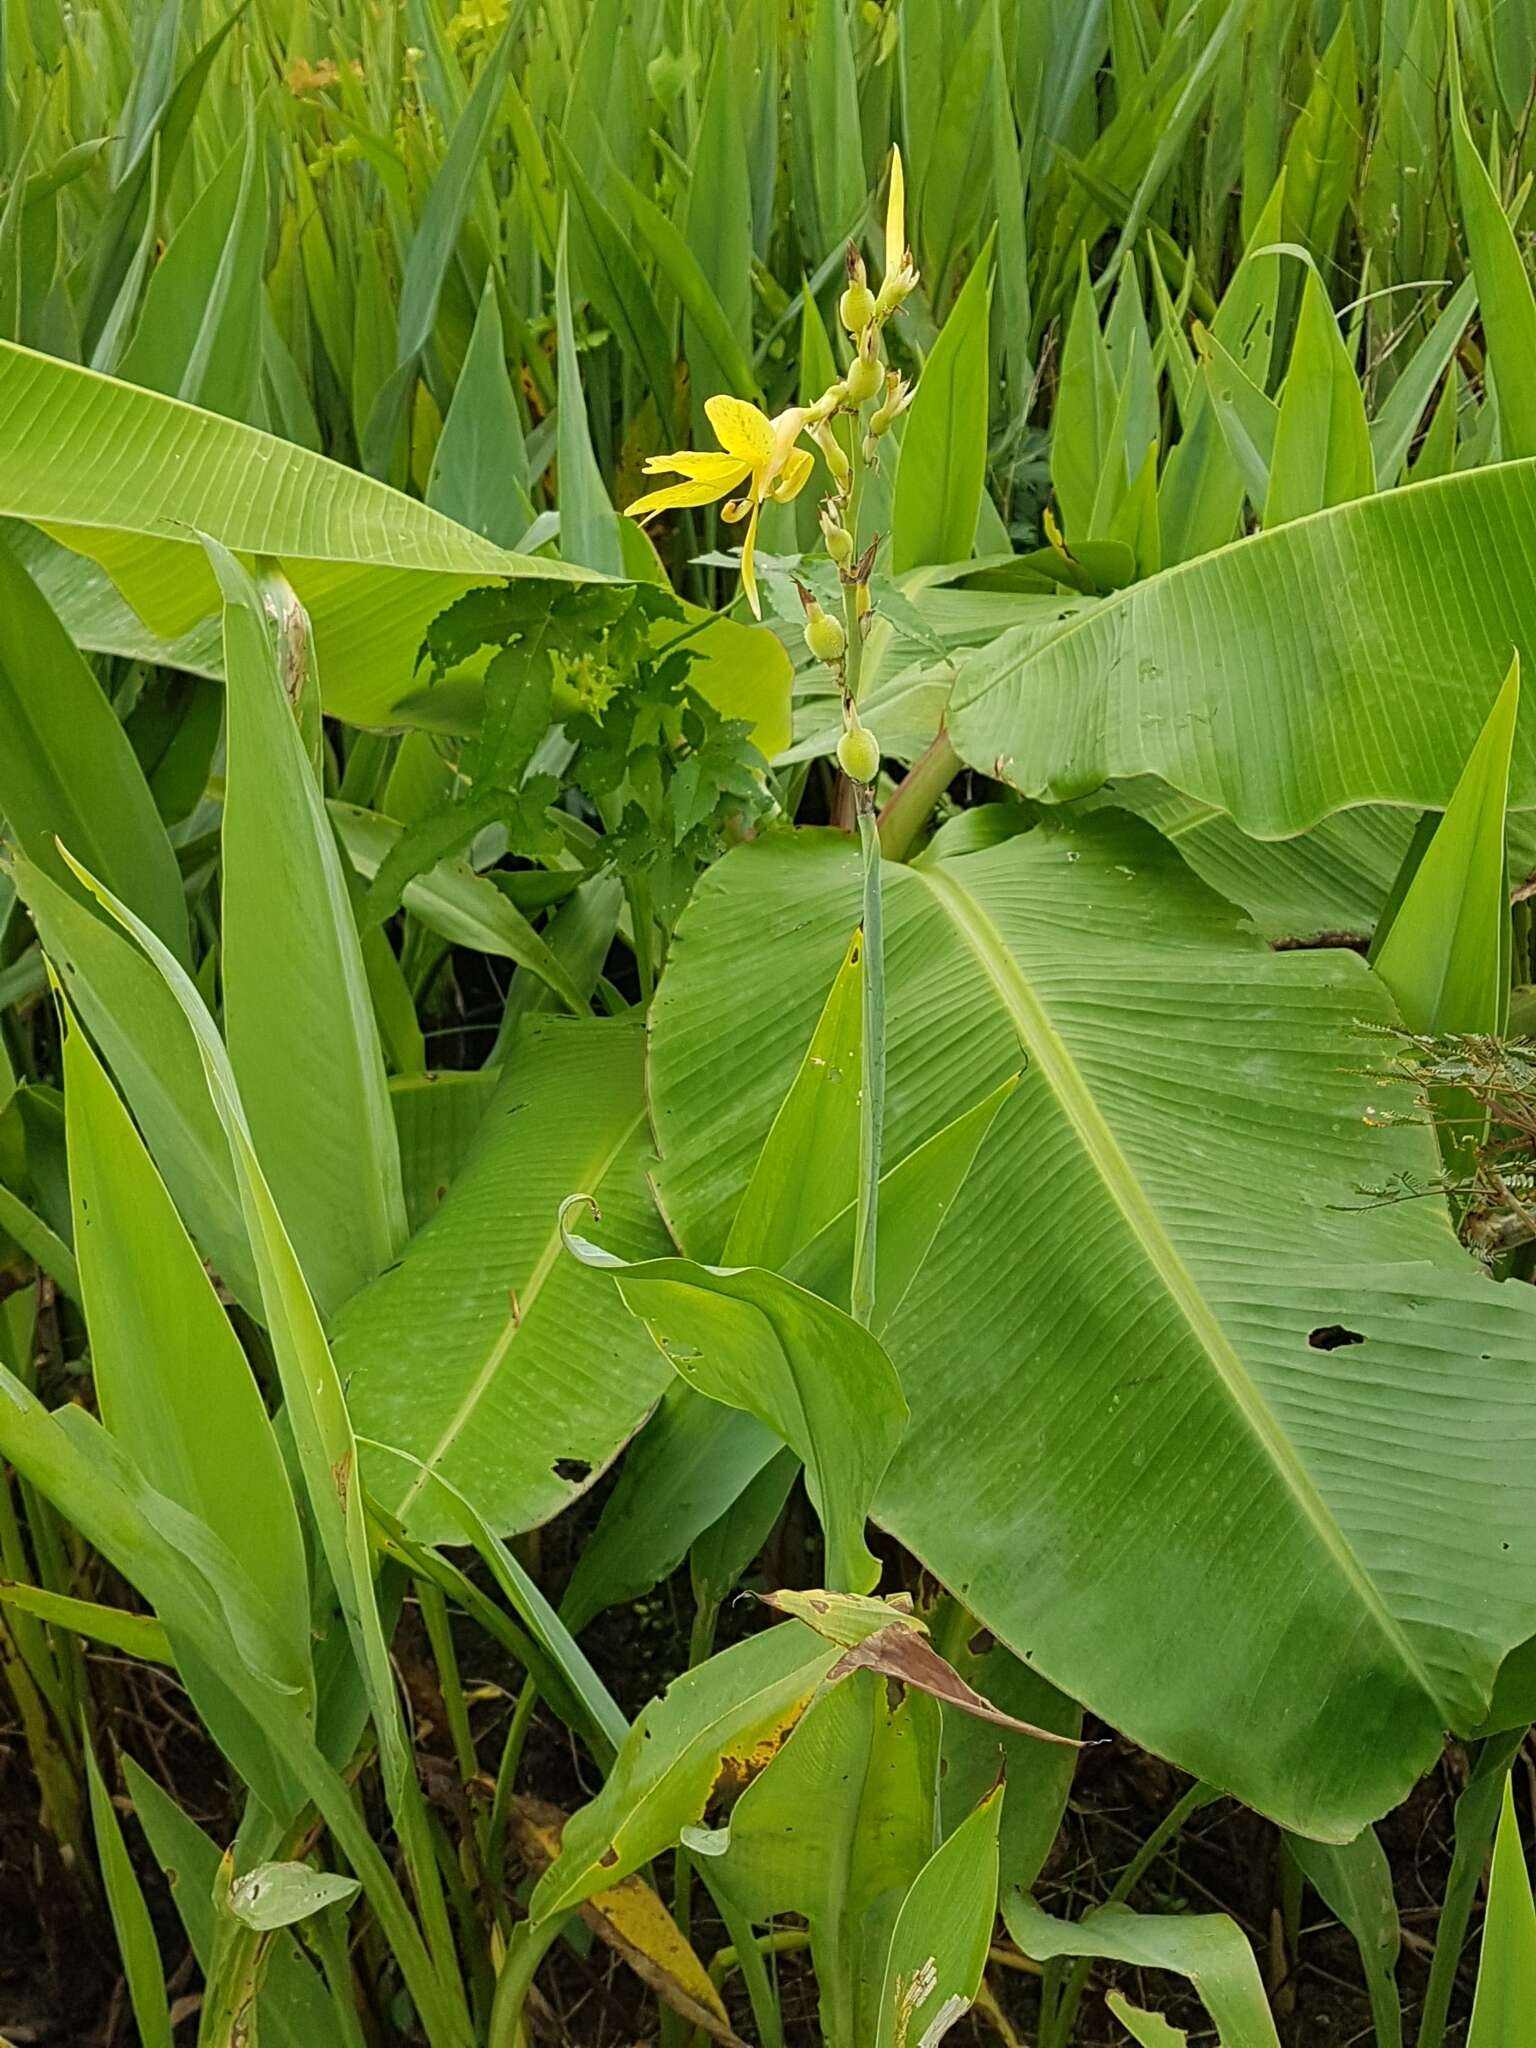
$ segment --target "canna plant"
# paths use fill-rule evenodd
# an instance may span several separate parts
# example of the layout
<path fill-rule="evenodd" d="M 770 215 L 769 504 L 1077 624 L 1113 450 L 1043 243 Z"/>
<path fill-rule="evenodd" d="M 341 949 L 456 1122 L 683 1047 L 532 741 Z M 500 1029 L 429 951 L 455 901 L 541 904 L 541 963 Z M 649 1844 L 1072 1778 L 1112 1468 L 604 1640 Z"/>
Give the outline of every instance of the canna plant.
<path fill-rule="evenodd" d="M 98 1926 L 97 1869 L 139 2038 L 516 2048 L 596 1940 L 656 1995 L 663 2040 L 788 2041 L 807 1962 L 822 2040 L 917 2048 L 967 2024 L 1061 2048 L 1099 2026 L 1092 1961 L 1186 1974 L 1224 2041 L 1274 2044 L 1265 1980 L 1230 1921 L 1142 1910 L 1192 1816 L 1231 1794 L 1275 1825 L 1280 1950 L 1295 1958 L 1304 1884 L 1350 1932 L 1380 2048 L 1404 2038 L 1396 1907 L 1376 1823 L 1458 1737 L 1470 1764 L 1418 2038 L 1442 2048 L 1483 1858 L 1499 1827 L 1472 2048 L 1518 2039 L 1528 1931 L 1506 1778 L 1535 1711 L 1528 1062 L 1506 1035 L 1531 1011 L 1529 651 L 1530 290 L 1521 238 L 1532 44 L 1520 7 L 1032 5 L 458 9 L 83 8 L 78 39 L 35 7 L 7 17 L 0 283 L 0 1274 L 0 1653 L 56 1869 Z M 1050 1870 L 1088 1711 L 1195 1780 L 1087 1913 Z M 208 1833 L 135 1754 L 114 1755 L 118 1693 L 95 1645 L 180 1690 L 221 1763 Z M 646 1701 L 593 1624 L 685 1570 L 693 1621 Z M 202 1978 L 194 2015 L 175 2004 L 158 1869 Z M 1145 1990 L 1106 2009 L 1135 2040 L 1178 2039 Z"/>

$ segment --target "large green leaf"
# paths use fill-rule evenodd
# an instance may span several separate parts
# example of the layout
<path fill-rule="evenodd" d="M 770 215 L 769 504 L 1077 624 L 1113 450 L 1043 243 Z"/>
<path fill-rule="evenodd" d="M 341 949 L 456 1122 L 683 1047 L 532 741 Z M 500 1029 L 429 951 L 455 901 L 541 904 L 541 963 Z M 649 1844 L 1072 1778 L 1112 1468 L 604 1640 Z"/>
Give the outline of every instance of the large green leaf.
<path fill-rule="evenodd" d="M 276 556 L 310 614 L 326 705 L 334 714 L 360 722 L 386 722 L 395 703 L 408 694 L 426 623 L 466 590 L 510 575 L 579 576 L 582 571 L 506 552 L 381 484 L 255 429 L 8 343 L 0 347 L 0 513 L 29 521 L 101 564 L 148 627 L 161 638 L 183 635 L 218 608 L 218 590 L 197 536 L 204 533 L 238 554 Z"/>
<path fill-rule="evenodd" d="M 616 1310 L 609 1285 L 561 1252 L 558 1206 L 574 1189 L 586 1189 L 600 1201 L 609 1242 L 643 1258 L 665 1251 L 666 1239 L 647 1190 L 641 1035 L 629 1024 L 536 1017 L 523 1024 L 501 1085 L 447 1196 L 395 1266 L 355 1297 L 336 1320 L 335 1352 L 360 1434 L 405 1452 L 458 1487 L 499 1535 L 527 1528 L 560 1511 L 605 1467 L 654 1404 L 671 1370 L 639 1326 Z M 422 1541 L 459 1541 L 454 1523 L 416 1468 L 375 1453 L 370 1484 Z"/>
<path fill-rule="evenodd" d="M 221 835 L 225 1028 L 231 1062 L 262 1167 L 321 1313 L 329 1315 L 393 1259 L 407 1235 L 397 1139 L 388 1099 L 384 1063 L 342 860 L 256 587 L 222 549 L 228 769 Z"/>
<path fill-rule="evenodd" d="M 887 1146 L 899 1156 L 1024 1062 L 1026 1069 L 885 1337 L 913 1414 L 875 1512 L 1012 1649 L 1108 1720 L 1300 1831 L 1343 1840 L 1405 1793 L 1449 1727 L 1476 1723 L 1502 1653 L 1528 1632 L 1536 1498 L 1525 1476 L 1536 1411 L 1526 1366 L 1536 1301 L 1479 1277 L 1435 1202 L 1373 1203 L 1361 1190 L 1433 1181 L 1438 1163 L 1427 1131 L 1390 1120 L 1360 1021 L 1389 1021 L 1386 996 L 1353 953 L 1274 953 L 1144 825 L 1104 813 L 885 873 L 889 1002 Z M 691 1255 L 717 1257 L 757 1152 L 841 958 L 859 889 L 856 852 L 839 836 L 811 833 L 766 840 L 729 856 L 702 882 L 656 999 L 651 1084 L 664 1210 Z"/>
<path fill-rule="evenodd" d="M 1374 802 L 1443 809 L 1514 650 L 1536 655 L 1536 598 L 1522 540 L 1536 519 L 1536 462 L 1523 461 L 1451 476 L 1334 507 L 1170 570 L 1080 615 L 1047 642 L 1017 630 L 969 658 L 956 682 L 949 729 L 962 759 L 1031 795 L 1058 801 L 1090 792 L 1111 777 L 1149 773 L 1227 812 L 1257 837 L 1285 837 L 1344 807 Z M 1514 808 L 1536 806 L 1536 741 L 1528 712 L 1515 739 L 1510 799 Z"/>

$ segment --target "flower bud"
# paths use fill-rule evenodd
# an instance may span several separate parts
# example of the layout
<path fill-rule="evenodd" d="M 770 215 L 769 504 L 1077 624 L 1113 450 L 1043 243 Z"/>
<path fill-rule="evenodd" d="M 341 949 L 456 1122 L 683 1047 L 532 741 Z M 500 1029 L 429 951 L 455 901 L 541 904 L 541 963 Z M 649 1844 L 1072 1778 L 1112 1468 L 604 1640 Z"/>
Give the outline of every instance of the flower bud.
<path fill-rule="evenodd" d="M 839 739 L 836 750 L 839 765 L 850 780 L 862 784 L 872 783 L 878 772 L 881 758 L 879 746 L 875 736 L 865 727 L 857 725 L 845 731 Z"/>
<path fill-rule="evenodd" d="M 811 430 L 837 488 L 841 491 L 846 490 L 851 478 L 851 467 L 848 457 L 827 421 L 819 421 Z"/>
<path fill-rule="evenodd" d="M 858 406 L 876 395 L 883 386 L 883 375 L 879 362 L 862 350 L 847 372 L 846 383 L 850 402 Z"/>
<path fill-rule="evenodd" d="M 864 282 L 853 282 L 844 290 L 839 302 L 839 315 L 844 327 L 850 335 L 858 337 L 868 325 L 874 316 L 876 302 L 874 294 Z"/>
<path fill-rule="evenodd" d="M 837 519 L 835 510 L 824 505 L 819 516 L 826 551 L 831 560 L 840 567 L 846 566 L 851 560 L 854 552 L 854 539 Z"/>
<path fill-rule="evenodd" d="M 842 624 L 814 601 L 807 609 L 807 618 L 804 633 L 805 642 L 813 657 L 829 666 L 834 666 L 845 656 L 846 638 Z"/>

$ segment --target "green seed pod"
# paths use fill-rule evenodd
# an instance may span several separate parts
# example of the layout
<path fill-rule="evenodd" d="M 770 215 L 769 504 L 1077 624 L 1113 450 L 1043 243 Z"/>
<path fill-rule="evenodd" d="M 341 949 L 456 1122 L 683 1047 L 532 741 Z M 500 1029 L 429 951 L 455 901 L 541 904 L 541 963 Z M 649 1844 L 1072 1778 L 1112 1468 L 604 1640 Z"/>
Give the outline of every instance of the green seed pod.
<path fill-rule="evenodd" d="M 813 656 L 828 666 L 834 665 L 842 659 L 846 645 L 845 630 L 838 620 L 817 605 L 808 612 L 804 635 L 806 644 Z"/>
<path fill-rule="evenodd" d="M 843 733 L 837 744 L 837 757 L 841 767 L 850 780 L 862 784 L 872 783 L 878 771 L 880 762 L 880 750 L 876 738 L 867 728 L 856 726 Z"/>
<path fill-rule="evenodd" d="M 882 390 L 884 381 L 883 371 L 878 361 L 861 353 L 849 368 L 845 381 L 850 402 L 861 405 Z"/>
<path fill-rule="evenodd" d="M 861 334 L 874 315 L 876 302 L 874 294 L 865 283 L 855 281 L 849 284 L 840 298 L 839 313 L 842 324 L 849 334 L 855 336 Z"/>

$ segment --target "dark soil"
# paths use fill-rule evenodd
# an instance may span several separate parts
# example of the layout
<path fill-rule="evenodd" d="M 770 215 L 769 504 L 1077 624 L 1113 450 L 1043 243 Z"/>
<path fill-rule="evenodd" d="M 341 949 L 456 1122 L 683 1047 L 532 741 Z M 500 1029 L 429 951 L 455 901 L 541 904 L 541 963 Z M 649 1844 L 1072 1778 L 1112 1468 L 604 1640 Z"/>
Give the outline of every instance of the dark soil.
<path fill-rule="evenodd" d="M 37 1799 L 18 1729 L 0 1722 L 0 2041 L 23 2048 L 130 2048 L 134 2035 L 106 1916 L 89 1876 L 67 1868 L 37 1819 Z M 1230 1800 L 1203 1809 L 1147 1873 L 1130 1903 L 1145 1911 L 1227 1911 L 1248 1934 L 1274 1996 L 1284 2048 L 1345 2048 L 1374 2039 L 1354 1942 L 1308 1892 L 1294 1956 L 1283 1939 L 1279 1843 L 1275 1829 Z M 1072 1918 L 1098 1902 L 1189 1782 L 1166 1764 L 1093 1726 L 1100 1740 L 1083 1752 L 1065 1822 L 1036 1895 L 1049 1911 Z M 218 1840 L 231 1836 L 238 1810 L 218 1761 L 201 1739 L 174 1678 L 103 1655 L 90 1663 L 103 1718 L 101 1739 L 135 1755 Z M 1449 1857 L 1453 1805 L 1465 1765 L 1454 1745 L 1404 1806 L 1381 1823 L 1405 1933 L 1399 1971 L 1408 2041 L 1413 2039 Z M 540 1973 L 540 2037 L 573 2048 L 630 2048 L 655 2040 L 655 2004 L 634 1977 L 597 1942 L 558 1946 Z M 685 1662 L 691 1604 L 685 1573 L 646 1600 L 598 1618 L 585 1645 L 627 1712 L 633 1713 Z M 1208 2018 L 1177 1979 L 1096 1966 L 1078 2021 L 1078 2048 L 1125 2048 L 1102 1994 L 1111 1984 L 1189 2030 L 1192 2044 L 1214 2040 Z M 521 1785 L 568 1810 L 597 1790 L 597 1775 L 554 1717 L 539 1714 L 530 1733 Z M 423 1630 L 408 1606 L 396 1648 L 429 1785 L 450 1775 L 446 1742 Z M 461 1623 L 456 1636 L 466 1688 L 484 1690 L 476 1724 L 482 1758 L 492 1760 L 520 1678 L 482 1634 Z M 197 1976 L 162 1880 L 143 1855 L 142 1868 L 181 2008 L 177 2048 L 195 2040 Z M 815 1983 L 803 1956 L 789 1952 L 775 1961 L 790 2041 L 798 2048 L 818 2043 Z M 1029 1971 L 996 1967 L 988 1982 L 1022 2043 L 1033 2043 L 1039 1988 Z M 557 1589 L 598 1508 L 596 1498 L 544 1536 L 539 1566 L 545 1584 Z M 793 1510 L 761 1574 L 766 1581 L 807 1584 L 803 1515 Z M 1447 2048 L 1463 2045 L 1478 1933 L 1475 1919 Z M 959 2048 L 1003 2038 L 990 2022 L 973 2013 L 950 2037 Z M 694 1942 L 706 1959 L 727 1941 L 700 1901 Z M 726 1611 L 723 1637 L 755 1627 L 763 1611 L 748 1601 Z M 753 2039 L 749 2012 L 733 1979 L 726 1990 L 740 2032 Z M 129 1843 L 143 1848 L 131 1819 Z"/>

